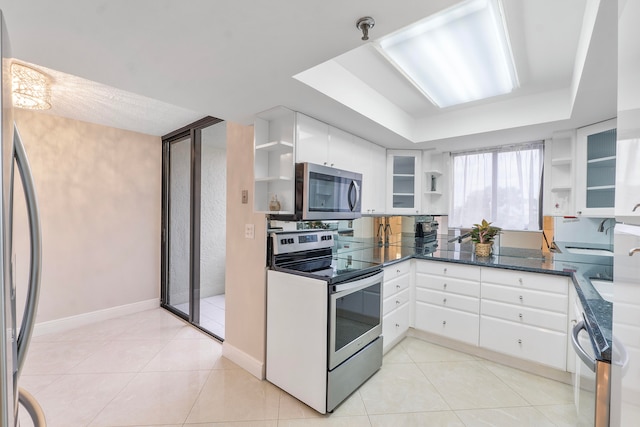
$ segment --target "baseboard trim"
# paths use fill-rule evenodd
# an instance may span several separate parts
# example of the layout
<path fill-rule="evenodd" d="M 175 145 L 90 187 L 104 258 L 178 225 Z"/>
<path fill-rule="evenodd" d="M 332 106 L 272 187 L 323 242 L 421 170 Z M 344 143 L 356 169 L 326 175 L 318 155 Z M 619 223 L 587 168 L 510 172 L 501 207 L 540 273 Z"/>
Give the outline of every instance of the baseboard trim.
<path fill-rule="evenodd" d="M 34 327 L 33 336 L 64 332 L 74 328 L 122 316 L 152 309 L 160 307 L 160 303 L 159 299 L 151 299 L 134 303 L 86 313 L 59 319 L 38 323 Z"/>
<path fill-rule="evenodd" d="M 256 377 L 261 380 L 265 380 L 265 364 L 225 341 L 222 343 L 222 355 L 238 365 Z"/>

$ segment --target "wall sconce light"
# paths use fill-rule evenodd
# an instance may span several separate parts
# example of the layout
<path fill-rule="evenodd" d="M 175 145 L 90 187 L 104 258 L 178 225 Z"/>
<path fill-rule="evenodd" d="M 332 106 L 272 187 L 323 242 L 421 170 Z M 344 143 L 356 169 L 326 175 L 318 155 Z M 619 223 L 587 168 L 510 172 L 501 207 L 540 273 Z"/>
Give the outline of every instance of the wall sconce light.
<path fill-rule="evenodd" d="M 13 103 L 15 107 L 27 109 L 44 110 L 51 108 L 49 79 L 46 75 L 30 67 L 16 63 L 12 63 L 11 67 L 12 79 Z"/>

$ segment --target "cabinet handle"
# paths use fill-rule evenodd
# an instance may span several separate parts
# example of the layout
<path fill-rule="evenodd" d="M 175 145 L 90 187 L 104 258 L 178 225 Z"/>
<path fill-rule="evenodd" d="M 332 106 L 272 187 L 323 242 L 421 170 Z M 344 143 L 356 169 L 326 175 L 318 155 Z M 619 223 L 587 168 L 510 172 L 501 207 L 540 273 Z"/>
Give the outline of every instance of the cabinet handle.
<path fill-rule="evenodd" d="M 443 300 L 443 304 L 446 304 L 447 299 L 445 297 Z"/>
<path fill-rule="evenodd" d="M 522 321 L 523 316 L 521 312 L 519 315 L 520 320 L 521 319 Z"/>
<path fill-rule="evenodd" d="M 333 167 L 334 166 L 334 162 L 333 164 L 332 162 L 330 166 Z"/>
<path fill-rule="evenodd" d="M 523 296 L 521 295 L 520 294 L 519 299 L 522 303 L 523 301 Z"/>
<path fill-rule="evenodd" d="M 582 213 L 582 211 L 577 211 L 577 214 L 581 215 Z"/>
<path fill-rule="evenodd" d="M 446 274 L 447 272 L 447 268 L 444 268 L 443 273 Z"/>
<path fill-rule="evenodd" d="M 443 285 L 443 289 L 446 289 L 447 287 L 447 283 L 444 283 Z"/>
<path fill-rule="evenodd" d="M 446 326 L 446 320 L 445 320 L 442 322 L 443 326 Z"/>
<path fill-rule="evenodd" d="M 395 324 L 396 328 L 399 328 L 401 326 L 397 323 Z"/>
<path fill-rule="evenodd" d="M 396 305 L 399 305 L 400 303 L 400 301 L 398 300 L 396 300 Z"/>
<path fill-rule="evenodd" d="M 399 274 L 401 271 L 398 269 L 395 271 Z"/>
<path fill-rule="evenodd" d="M 323 166 L 324 164 L 326 167 L 327 163 L 328 162 L 323 162 Z"/>
<path fill-rule="evenodd" d="M 640 203 L 636 204 L 632 210 L 632 212 L 635 212 L 638 207 L 640 207 Z"/>
<path fill-rule="evenodd" d="M 518 280 L 521 286 L 523 284 L 523 280 L 524 279 L 520 278 Z"/>
<path fill-rule="evenodd" d="M 629 256 L 633 256 L 636 252 L 640 252 L 640 247 L 635 247 L 637 248 L 633 248 L 629 250 Z"/>
<path fill-rule="evenodd" d="M 519 338 L 517 342 L 519 342 L 517 343 L 521 345 L 522 344 L 522 340 L 520 339 Z"/>
<path fill-rule="evenodd" d="M 396 286 L 396 289 L 400 289 L 401 287 L 398 283 Z"/>

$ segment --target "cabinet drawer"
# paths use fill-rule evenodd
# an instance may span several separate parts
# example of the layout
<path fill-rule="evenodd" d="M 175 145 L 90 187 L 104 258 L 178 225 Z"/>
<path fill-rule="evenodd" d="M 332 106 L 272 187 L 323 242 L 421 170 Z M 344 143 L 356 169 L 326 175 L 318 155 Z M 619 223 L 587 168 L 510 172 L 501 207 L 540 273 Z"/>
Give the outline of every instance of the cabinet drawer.
<path fill-rule="evenodd" d="M 435 306 L 417 301 L 415 309 L 415 328 L 478 346 L 479 326 L 479 315 Z"/>
<path fill-rule="evenodd" d="M 533 327 L 493 318 L 481 317 L 480 324 L 480 346 L 495 351 L 556 368 L 562 370 L 566 370 L 567 340 L 567 334 Z"/>
<path fill-rule="evenodd" d="M 420 288 L 416 288 L 416 301 L 428 303 L 441 307 L 455 309 L 477 314 L 479 313 L 479 299 L 475 297 L 471 297 L 444 292 Z"/>
<path fill-rule="evenodd" d="M 396 344 L 397 340 L 409 329 L 410 310 L 409 305 L 405 303 L 405 305 L 383 317 L 382 323 L 383 347 L 385 350 Z"/>
<path fill-rule="evenodd" d="M 385 273 L 383 288 L 383 298 L 387 298 L 391 296 L 404 290 L 409 288 L 410 280 L 410 275 L 408 274 L 393 278 L 388 280 Z"/>
<path fill-rule="evenodd" d="M 385 280 L 391 279 L 407 274 L 409 274 L 410 270 L 410 265 L 411 265 L 410 261 L 403 261 L 386 267 L 382 270 L 384 271 L 384 276 Z"/>
<path fill-rule="evenodd" d="M 500 284 L 515 287 L 522 289 L 528 289 L 568 295 L 568 278 L 540 273 L 540 274 L 516 271 L 505 270 L 496 268 L 482 268 L 482 283 L 489 283 Z"/>
<path fill-rule="evenodd" d="M 475 297 L 480 297 L 480 284 L 477 282 L 454 278 L 424 274 L 416 274 L 416 287 L 429 289 Z"/>
<path fill-rule="evenodd" d="M 563 314 L 551 312 L 533 308 L 524 307 L 520 307 L 509 304 L 485 300 L 481 301 L 481 314 L 484 316 L 490 316 L 522 324 L 549 329 L 564 333 L 567 333 L 567 316 Z"/>
<path fill-rule="evenodd" d="M 568 310 L 568 296 L 561 294 L 551 293 L 527 289 L 521 289 L 510 286 L 498 285 L 486 283 L 482 283 L 481 288 L 481 294 L 483 300 L 487 299 L 526 307 L 539 308 L 545 310 L 566 314 Z"/>
<path fill-rule="evenodd" d="M 393 310 L 409 302 L 409 289 L 404 289 L 404 290 L 389 297 L 383 300 L 383 315 L 386 315 Z"/>
<path fill-rule="evenodd" d="M 480 281 L 480 267 L 474 266 L 470 266 L 452 263 L 448 263 L 419 260 L 416 264 L 416 272 L 434 275 L 440 275 L 446 277 L 458 278 L 467 280 L 476 281 Z"/>

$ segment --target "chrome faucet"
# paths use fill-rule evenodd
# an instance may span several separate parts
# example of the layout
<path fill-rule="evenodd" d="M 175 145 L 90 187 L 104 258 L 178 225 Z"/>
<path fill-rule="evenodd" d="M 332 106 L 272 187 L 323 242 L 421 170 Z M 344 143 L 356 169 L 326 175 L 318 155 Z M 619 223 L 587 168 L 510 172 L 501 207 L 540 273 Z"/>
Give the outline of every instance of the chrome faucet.
<path fill-rule="evenodd" d="M 448 243 L 451 243 L 457 241 L 457 243 L 461 244 L 463 239 L 467 238 L 467 237 L 471 236 L 471 232 L 468 232 L 466 233 L 448 240 Z"/>
<path fill-rule="evenodd" d="M 391 235 L 391 227 L 389 223 L 387 222 L 384 229 L 385 243 L 385 247 L 388 247 Z"/>
<path fill-rule="evenodd" d="M 381 221 L 378 228 L 377 234 L 378 242 L 378 246 L 381 247 L 383 246 L 383 242 L 384 226 L 383 222 Z"/>
<path fill-rule="evenodd" d="M 600 223 L 597 229 L 597 232 L 604 232 L 605 230 L 604 226 L 605 222 L 614 218 L 604 218 Z M 609 228 L 611 228 L 610 226 Z"/>

